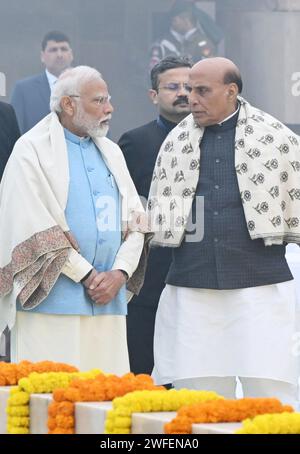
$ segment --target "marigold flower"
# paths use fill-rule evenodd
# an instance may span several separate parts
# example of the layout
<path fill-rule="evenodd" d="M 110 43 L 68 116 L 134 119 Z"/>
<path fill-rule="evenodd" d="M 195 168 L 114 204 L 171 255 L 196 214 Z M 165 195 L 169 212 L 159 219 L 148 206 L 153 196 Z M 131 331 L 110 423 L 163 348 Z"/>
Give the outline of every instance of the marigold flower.
<path fill-rule="evenodd" d="M 48 434 L 74 434 L 75 432 L 75 430 L 73 429 L 63 429 L 59 428 L 48 432 Z"/>
<path fill-rule="evenodd" d="M 28 361 L 21 361 L 20 363 L 16 364 L 0 362 L 0 386 L 9 386 L 16 385 L 21 378 L 27 377 L 30 373 L 35 372 L 41 373 L 42 372 L 49 372 L 51 371 L 56 372 L 60 371 L 65 372 L 75 372 L 79 370 L 73 366 L 67 365 L 69 364 L 50 362 L 52 361 L 45 361 L 36 363 L 32 363 Z"/>
<path fill-rule="evenodd" d="M 205 402 L 183 407 L 179 410 L 177 416 L 169 423 L 165 424 L 164 428 L 166 434 L 188 434 L 192 433 L 192 424 L 201 423 L 240 422 L 247 418 L 252 418 L 258 415 L 269 413 L 293 412 L 292 407 L 282 405 L 279 400 L 272 398 L 247 398 L 236 400 L 220 400 Z"/>
<path fill-rule="evenodd" d="M 64 364 L 46 361 L 34 364 L 25 361 L 14 367 L 18 367 L 19 385 L 10 390 L 10 396 L 8 400 L 7 415 L 8 413 L 7 423 L 8 433 L 14 434 L 21 433 L 28 433 L 29 421 L 29 405 L 30 395 L 34 393 L 51 393 L 57 388 L 67 388 L 74 378 L 81 379 L 89 379 L 94 378 L 102 372 L 96 369 L 86 372 L 77 372 L 77 368 Z M 52 418 L 60 416 L 67 426 L 68 433 L 73 433 L 74 420 L 73 418 L 74 410 L 70 402 L 57 408 L 51 406 L 53 413 Z M 57 422 L 55 422 L 55 427 L 57 426 Z M 53 427 L 53 420 L 51 423 Z"/>
<path fill-rule="evenodd" d="M 29 417 L 10 416 L 12 417 L 9 418 L 9 422 L 11 426 L 16 427 L 29 427 Z"/>
<path fill-rule="evenodd" d="M 6 411 L 7 415 L 12 416 L 29 416 L 29 409 L 28 405 L 23 405 L 25 406 L 10 406 L 6 408 Z"/>
<path fill-rule="evenodd" d="M 74 428 L 75 424 L 75 422 L 74 417 L 71 416 L 57 415 L 55 419 L 56 419 L 56 422 L 57 426 L 62 427 L 66 429 L 70 429 Z"/>
<path fill-rule="evenodd" d="M 56 427 L 56 418 L 52 417 L 49 416 L 48 419 L 47 424 L 49 432 L 55 429 Z"/>
<path fill-rule="evenodd" d="M 58 413 L 61 415 L 67 416 L 71 416 L 74 414 L 75 406 L 73 403 L 69 402 L 60 402 L 58 406 Z"/>
<path fill-rule="evenodd" d="M 70 428 L 69 421 L 61 416 L 74 416 L 74 402 L 100 402 L 113 400 L 114 398 L 123 396 L 133 391 L 142 389 L 151 390 L 165 390 L 165 387 L 157 387 L 150 376 L 144 374 L 136 375 L 129 373 L 120 377 L 113 374 L 105 375 L 101 372 L 96 375 L 83 377 L 82 375 L 75 376 L 66 389 L 56 389 L 53 394 L 54 401 L 59 405 L 55 407 L 49 406 L 49 417 L 55 419 L 57 427 L 53 428 L 52 419 L 49 433 L 65 433 L 65 429 Z M 125 411 L 124 409 L 120 415 L 120 430 L 126 430 L 121 433 L 128 433 L 128 425 L 131 420 L 131 411 Z M 70 404 L 65 409 L 65 413 L 62 405 Z M 75 425 L 74 417 L 73 424 Z"/>
<path fill-rule="evenodd" d="M 57 402 L 51 402 L 48 407 L 48 415 L 52 417 L 55 417 L 57 413 L 59 407 L 59 403 Z"/>
<path fill-rule="evenodd" d="M 53 399 L 57 402 L 61 402 L 65 400 L 65 389 L 63 388 L 58 388 L 53 391 Z"/>
<path fill-rule="evenodd" d="M 300 413 L 295 413 L 286 412 L 279 414 L 269 414 L 257 416 L 252 419 L 246 419 L 243 424 L 242 428 L 235 432 L 238 434 L 300 434 Z"/>
<path fill-rule="evenodd" d="M 19 427 L 7 425 L 7 433 L 12 434 L 29 434 L 29 428 L 25 427 Z"/>
<path fill-rule="evenodd" d="M 113 400 L 113 410 L 108 412 L 105 427 L 105 433 L 110 434 L 116 434 L 131 433 L 131 413 L 140 412 L 176 411 L 184 405 L 193 403 L 210 401 L 224 398 L 213 392 L 205 391 L 184 390 L 170 390 L 135 391 Z"/>
<path fill-rule="evenodd" d="M 0 386 L 9 386 L 17 384 L 17 369 L 15 364 L 10 363 L 0 362 Z"/>
<path fill-rule="evenodd" d="M 17 392 L 14 392 L 10 395 L 12 396 L 8 398 L 8 406 L 21 406 L 27 404 L 29 401 L 29 397 L 28 393 L 21 391 Z"/>

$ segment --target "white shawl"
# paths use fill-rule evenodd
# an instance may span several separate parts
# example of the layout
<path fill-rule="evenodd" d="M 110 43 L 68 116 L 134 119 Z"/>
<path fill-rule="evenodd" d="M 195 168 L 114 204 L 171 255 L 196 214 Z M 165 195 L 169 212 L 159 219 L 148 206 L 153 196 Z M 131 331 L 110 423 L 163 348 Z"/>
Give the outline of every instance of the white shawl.
<path fill-rule="evenodd" d="M 7 325 L 11 328 L 14 324 L 17 298 L 25 309 L 33 308 L 42 302 L 49 293 L 63 269 L 71 254 L 77 262 L 83 261 L 83 267 L 91 267 L 80 254 L 75 239 L 69 230 L 64 213 L 67 204 L 69 181 L 69 171 L 67 149 L 63 128 L 56 114 L 51 113 L 17 141 L 4 173 L 0 189 L 0 334 Z M 143 208 L 130 176 L 122 153 L 118 146 L 105 137 L 94 140 L 115 179 L 122 197 L 122 212 L 123 242 L 118 252 L 115 264 L 127 263 L 133 273 L 137 267 L 142 247 L 145 229 L 145 216 Z M 145 264 L 140 262 L 140 266 L 129 282 L 129 289 L 134 292 L 138 292 L 142 284 Z"/>
<path fill-rule="evenodd" d="M 240 97 L 239 101 L 241 105 L 236 129 L 235 146 L 235 168 L 246 220 L 251 239 L 263 238 L 265 245 L 280 244 L 284 242 L 300 243 L 300 154 L 299 139 L 288 128 L 268 114 L 259 110 Z M 196 125 L 191 114 L 187 117 L 170 132 L 161 147 L 155 166 L 148 204 L 148 214 L 151 224 L 151 230 L 155 232 L 152 245 L 178 247 L 183 239 L 199 177 L 200 167 L 200 147 L 204 129 Z"/>

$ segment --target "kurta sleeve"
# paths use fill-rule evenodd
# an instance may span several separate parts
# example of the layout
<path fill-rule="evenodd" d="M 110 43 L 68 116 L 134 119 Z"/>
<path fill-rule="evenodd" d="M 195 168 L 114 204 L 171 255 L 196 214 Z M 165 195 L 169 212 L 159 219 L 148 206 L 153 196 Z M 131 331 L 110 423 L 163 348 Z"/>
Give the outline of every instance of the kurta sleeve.
<path fill-rule="evenodd" d="M 143 249 L 144 243 L 144 234 L 137 232 L 130 232 L 125 240 L 122 244 L 118 252 L 113 265 L 112 269 L 114 270 L 119 269 L 123 270 L 127 273 L 130 278 L 136 269 L 139 263 L 140 257 Z"/>
<path fill-rule="evenodd" d="M 74 249 L 71 249 L 69 253 L 68 259 L 62 269 L 62 273 L 77 283 L 81 281 L 93 268 L 93 266 L 81 255 Z"/>

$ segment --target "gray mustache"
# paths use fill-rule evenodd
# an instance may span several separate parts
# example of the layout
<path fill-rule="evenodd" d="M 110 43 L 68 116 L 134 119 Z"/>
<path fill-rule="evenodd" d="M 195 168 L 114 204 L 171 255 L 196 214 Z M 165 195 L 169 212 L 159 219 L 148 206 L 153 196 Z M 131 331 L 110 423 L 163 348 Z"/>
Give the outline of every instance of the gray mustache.
<path fill-rule="evenodd" d="M 101 120 L 101 123 L 106 121 L 110 121 L 112 118 L 112 116 L 110 116 Z"/>

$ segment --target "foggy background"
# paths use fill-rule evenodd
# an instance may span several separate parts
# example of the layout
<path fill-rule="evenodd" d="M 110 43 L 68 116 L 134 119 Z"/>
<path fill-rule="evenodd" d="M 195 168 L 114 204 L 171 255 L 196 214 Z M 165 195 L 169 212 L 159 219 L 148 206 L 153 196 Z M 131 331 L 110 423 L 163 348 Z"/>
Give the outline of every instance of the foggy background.
<path fill-rule="evenodd" d="M 70 37 L 75 59 L 73 65 L 86 64 L 99 69 L 108 84 L 115 110 L 111 127 L 111 138 L 117 141 L 122 133 L 153 119 L 156 114 L 147 95 L 149 84 L 148 76 L 149 52 L 151 44 L 164 30 L 165 17 L 173 2 L 172 0 L 81 0 L 25 0 L 0 0 L 0 99 L 9 102 L 12 88 L 17 80 L 41 72 L 43 68 L 40 62 L 41 40 L 48 31 L 57 30 L 64 32 Z M 209 13 L 224 31 L 225 38 L 222 48 L 222 54 L 232 59 L 240 68 L 243 76 L 245 89 L 243 95 L 252 103 L 275 116 L 292 127 L 296 132 L 300 133 L 300 59 L 298 46 L 300 41 L 300 0 L 212 0 L 198 2 L 203 10 Z"/>

